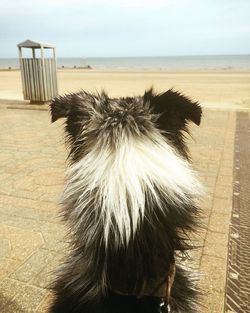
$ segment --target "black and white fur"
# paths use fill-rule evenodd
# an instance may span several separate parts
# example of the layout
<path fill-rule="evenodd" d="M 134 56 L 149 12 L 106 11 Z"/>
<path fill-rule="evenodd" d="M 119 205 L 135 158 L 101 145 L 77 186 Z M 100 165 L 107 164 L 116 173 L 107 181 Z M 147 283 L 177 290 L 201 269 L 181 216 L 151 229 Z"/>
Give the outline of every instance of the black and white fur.
<path fill-rule="evenodd" d="M 181 265 L 181 259 L 190 248 L 189 233 L 197 228 L 199 211 L 197 200 L 201 191 L 201 186 L 189 162 L 188 150 L 185 144 L 185 133 L 188 133 L 188 122 L 193 122 L 199 126 L 202 112 L 198 103 L 192 101 L 180 93 L 170 90 L 158 95 L 151 88 L 142 96 L 110 99 L 105 92 L 92 94 L 84 91 L 59 97 L 53 100 L 51 107 L 52 123 L 60 118 L 65 118 L 67 140 L 70 148 L 67 181 L 62 201 L 64 219 L 68 225 L 72 248 L 64 264 L 61 268 L 54 289 L 55 298 L 49 313 L 155 313 L 164 311 L 160 304 L 170 265 L 176 260 L 176 273 L 170 301 L 172 312 L 197 312 L 196 288 L 188 269 Z"/>

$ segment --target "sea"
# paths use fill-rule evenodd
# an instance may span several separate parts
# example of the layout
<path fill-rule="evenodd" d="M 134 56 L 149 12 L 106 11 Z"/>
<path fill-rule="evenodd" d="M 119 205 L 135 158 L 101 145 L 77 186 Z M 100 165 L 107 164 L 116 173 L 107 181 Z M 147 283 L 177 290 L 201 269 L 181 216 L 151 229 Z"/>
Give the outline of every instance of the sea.
<path fill-rule="evenodd" d="M 57 64 L 58 68 L 90 68 L 95 70 L 106 71 L 181 71 L 250 71 L 250 54 L 246 55 L 212 55 L 204 56 L 206 55 L 198 56 L 168 56 L 146 57 L 78 57 L 71 58 L 69 57 L 65 58 L 57 57 Z M 19 68 L 19 62 L 18 58 L 0 58 L 0 69 L 15 69 Z"/>

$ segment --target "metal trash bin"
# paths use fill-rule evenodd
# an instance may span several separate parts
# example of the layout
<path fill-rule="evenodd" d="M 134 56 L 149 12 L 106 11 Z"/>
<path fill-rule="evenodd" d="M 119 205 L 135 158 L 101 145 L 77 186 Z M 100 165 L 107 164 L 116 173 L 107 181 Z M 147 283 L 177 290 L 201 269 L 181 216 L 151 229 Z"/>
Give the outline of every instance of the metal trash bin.
<path fill-rule="evenodd" d="M 22 81 L 24 100 L 30 100 L 31 103 L 44 102 L 50 101 L 53 98 L 58 94 L 57 71 L 56 63 L 55 46 L 50 44 L 35 41 L 27 40 L 17 45 L 19 50 L 19 58 Z M 28 48 L 32 49 L 32 57 L 28 58 L 22 56 L 22 48 Z M 53 49 L 53 57 L 45 57 L 45 49 Z M 40 49 L 40 56 L 38 56 L 36 52 Z"/>

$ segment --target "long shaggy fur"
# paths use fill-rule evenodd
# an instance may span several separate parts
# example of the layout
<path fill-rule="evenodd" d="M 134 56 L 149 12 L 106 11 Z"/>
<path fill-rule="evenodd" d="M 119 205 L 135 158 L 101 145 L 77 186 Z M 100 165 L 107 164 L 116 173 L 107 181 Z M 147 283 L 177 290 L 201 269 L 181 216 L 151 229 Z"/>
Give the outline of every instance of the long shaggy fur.
<path fill-rule="evenodd" d="M 177 92 L 170 90 L 163 94 L 155 94 L 151 88 L 142 97 L 110 99 L 106 93 L 92 94 L 83 91 L 78 93 L 56 98 L 51 105 L 52 122 L 65 116 L 67 140 L 70 148 L 69 159 L 70 163 L 67 175 L 67 182 L 62 199 L 63 215 L 69 227 L 72 249 L 65 263 L 62 267 L 54 288 L 56 298 L 50 313 L 119 312 L 160 312 L 160 304 L 169 269 L 177 255 L 185 254 L 190 247 L 188 233 L 194 230 L 197 224 L 199 211 L 197 201 L 201 191 L 201 186 L 189 162 L 188 150 L 184 141 L 185 137 L 184 132 L 188 133 L 187 122 L 191 121 L 199 125 L 201 116 L 201 109 L 199 105 Z M 172 292 L 171 305 L 173 312 L 196 312 L 195 284 L 187 271 L 182 265 L 177 265 L 175 281 Z"/>

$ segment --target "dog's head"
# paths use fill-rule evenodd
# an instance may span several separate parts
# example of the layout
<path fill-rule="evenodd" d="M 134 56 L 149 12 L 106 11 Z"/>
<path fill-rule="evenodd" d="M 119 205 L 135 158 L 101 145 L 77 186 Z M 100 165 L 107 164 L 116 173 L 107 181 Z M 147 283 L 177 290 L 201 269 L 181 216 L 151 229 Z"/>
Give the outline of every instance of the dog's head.
<path fill-rule="evenodd" d="M 96 145 L 109 147 L 111 150 L 120 145 L 120 143 L 129 139 L 129 137 L 140 137 L 145 136 L 153 139 L 153 135 L 157 133 L 163 135 L 182 156 L 188 158 L 188 151 L 184 142 L 185 132 L 188 132 L 188 123 L 192 122 L 199 126 L 202 113 L 200 105 L 178 92 L 171 90 L 159 94 L 155 93 L 153 89 L 149 89 L 143 96 L 120 98 L 109 98 L 105 92 L 92 94 L 84 91 L 55 98 L 51 105 L 52 123 L 60 118 L 66 118 L 66 133 L 70 145 L 71 151 L 70 155 L 73 160 L 78 160 L 86 153 Z"/>
<path fill-rule="evenodd" d="M 151 88 L 143 96 L 122 98 L 109 98 L 106 93 L 96 94 L 81 92 L 56 98 L 51 104 L 52 122 L 62 117 L 66 118 L 66 132 L 70 149 L 70 175 L 69 179 L 71 187 L 66 190 L 66 202 L 76 198 L 81 194 L 81 199 L 92 199 L 87 203 L 94 202 L 96 207 L 101 207 L 101 213 L 104 218 L 104 235 L 106 244 L 115 233 L 114 240 L 118 242 L 129 242 L 131 235 L 135 233 L 148 208 L 157 206 L 161 207 L 170 203 L 179 206 L 190 202 L 198 194 L 199 186 L 188 162 L 188 151 L 184 142 L 184 135 L 188 130 L 188 121 L 199 125 L 201 117 L 201 109 L 198 103 L 192 101 L 181 94 L 172 90 L 158 95 Z M 186 217 L 186 224 L 190 223 Z M 182 221 L 178 225 L 182 226 Z"/>

